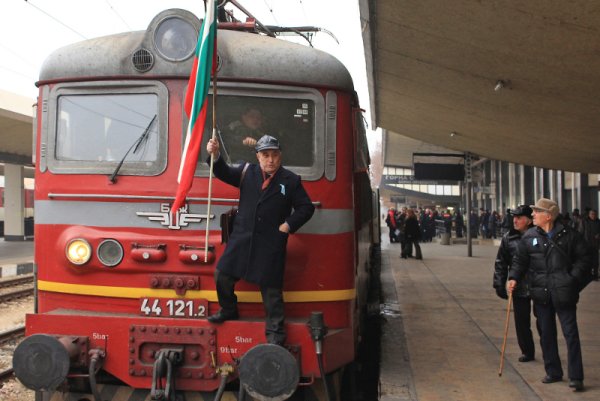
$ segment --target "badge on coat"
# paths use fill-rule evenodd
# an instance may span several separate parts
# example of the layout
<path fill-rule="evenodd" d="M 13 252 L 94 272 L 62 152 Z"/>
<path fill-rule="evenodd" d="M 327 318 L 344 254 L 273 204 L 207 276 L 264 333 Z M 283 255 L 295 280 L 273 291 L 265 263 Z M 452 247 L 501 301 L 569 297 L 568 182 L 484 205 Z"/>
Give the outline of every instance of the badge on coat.
<path fill-rule="evenodd" d="M 533 238 L 533 241 L 532 242 L 533 246 L 537 246 L 538 244 L 538 242 L 537 238 Z"/>
<path fill-rule="evenodd" d="M 279 184 L 281 189 L 280 190 L 281 194 L 285 196 L 286 192 L 284 184 Z"/>

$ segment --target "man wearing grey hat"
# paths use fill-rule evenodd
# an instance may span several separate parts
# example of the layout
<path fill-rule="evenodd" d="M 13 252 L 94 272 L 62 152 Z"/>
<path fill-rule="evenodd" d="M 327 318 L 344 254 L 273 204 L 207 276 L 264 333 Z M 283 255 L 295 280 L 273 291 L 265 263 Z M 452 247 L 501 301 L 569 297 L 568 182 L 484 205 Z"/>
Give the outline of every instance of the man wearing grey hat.
<path fill-rule="evenodd" d="M 495 266 L 493 278 L 493 285 L 498 296 L 503 299 L 508 299 L 506 286 L 509 270 L 512 264 L 512 260 L 517 251 L 517 248 L 523 234 L 533 226 L 532 208 L 527 205 L 521 205 L 514 209 L 508 211 L 512 217 L 513 223 L 507 232 L 503 235 L 495 262 Z M 519 362 L 528 362 L 535 359 L 535 347 L 531 327 L 531 300 L 527 286 L 526 278 L 520 281 L 514 291 L 513 297 L 514 319 L 518 343 L 521 351 L 521 355 L 518 359 Z"/>
<path fill-rule="evenodd" d="M 214 170 L 215 176 L 225 183 L 241 188 L 238 212 L 225 250 L 219 260 L 215 274 L 217 294 L 221 308 L 217 313 L 208 317 L 209 322 L 218 323 L 239 318 L 236 295 L 234 291 L 235 283 L 241 279 L 260 286 L 266 317 L 265 333 L 268 342 L 283 345 L 286 338 L 284 323 L 283 285 L 286 250 L 288 235 L 295 232 L 313 216 L 314 207 L 302 184 L 299 176 L 281 166 L 281 149 L 277 139 L 265 134 L 257 142 L 255 147 L 258 164 L 242 164 L 237 167 L 230 167 L 219 154 L 219 143 L 212 138 L 207 145 L 207 151 L 215 157 Z"/>
<path fill-rule="evenodd" d="M 558 205 L 550 199 L 542 198 L 532 205 L 534 226 L 527 231 L 520 242 L 509 273 L 508 291 L 513 292 L 527 274 L 531 298 L 534 302 L 534 311 L 537 316 L 546 376 L 542 379 L 542 383 L 554 383 L 562 380 L 563 372 L 558 351 L 556 317 L 558 316 L 567 345 L 569 386 L 576 391 L 582 391 L 584 376 L 581 349 L 576 314 L 579 292 L 588 284 L 591 277 L 591 254 L 588 246 L 580 233 L 568 227 L 563 226 L 557 219 L 559 212 Z"/>

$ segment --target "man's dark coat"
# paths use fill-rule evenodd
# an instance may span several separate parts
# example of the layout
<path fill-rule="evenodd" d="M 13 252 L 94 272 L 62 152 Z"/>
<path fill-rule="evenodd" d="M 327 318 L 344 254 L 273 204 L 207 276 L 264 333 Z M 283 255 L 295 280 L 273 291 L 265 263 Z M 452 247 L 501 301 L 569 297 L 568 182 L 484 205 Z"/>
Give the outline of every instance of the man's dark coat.
<path fill-rule="evenodd" d="M 537 303 L 546 304 L 551 300 L 555 308 L 576 305 L 579 299 L 579 292 L 586 282 L 586 277 L 590 277 L 591 265 L 591 255 L 589 247 L 580 233 L 557 222 L 554 228 L 555 233 L 551 241 L 540 227 L 532 227 L 523 235 L 512 263 L 509 273 L 509 280 L 514 278 L 518 282 L 527 274 L 531 298 Z"/>
<path fill-rule="evenodd" d="M 238 213 L 235 219 L 233 229 L 225 250 L 218 263 L 217 269 L 229 275 L 269 288 L 283 288 L 286 249 L 288 234 L 279 231 L 279 226 L 286 221 L 290 227 L 290 233 L 294 233 L 313 216 L 314 207 L 301 182 L 300 176 L 282 167 L 278 169 L 267 188 L 262 191 L 263 176 L 259 165 L 249 164 L 241 183 Z M 220 157 L 214 164 L 214 173 L 217 178 L 235 187 L 239 187 L 244 164 L 237 167 L 231 167 Z"/>

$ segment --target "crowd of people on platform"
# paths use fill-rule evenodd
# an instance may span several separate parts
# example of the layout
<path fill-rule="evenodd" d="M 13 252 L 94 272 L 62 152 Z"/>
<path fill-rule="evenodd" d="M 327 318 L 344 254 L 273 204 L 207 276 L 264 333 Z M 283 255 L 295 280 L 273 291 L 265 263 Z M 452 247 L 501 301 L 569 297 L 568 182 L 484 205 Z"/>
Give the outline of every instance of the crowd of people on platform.
<path fill-rule="evenodd" d="M 403 207 L 397 211 L 393 206 L 388 211 L 385 221 L 390 230 L 389 234 L 391 243 L 400 243 L 403 236 L 403 223 L 408 209 L 413 211 L 419 224 L 420 238 L 420 242 L 432 242 L 433 238 L 442 233 L 450 233 L 454 232 L 457 239 L 466 236 L 466 222 L 464 217 L 460 210 L 443 209 L 439 211 L 434 208 L 418 208 L 414 209 Z M 471 234 L 474 239 L 479 236 L 483 238 L 496 238 L 509 231 L 512 227 L 512 219 L 508 211 L 504 216 L 495 211 L 491 212 L 481 209 L 479 216 L 476 211 L 472 211 L 469 219 L 469 223 L 471 227 Z"/>

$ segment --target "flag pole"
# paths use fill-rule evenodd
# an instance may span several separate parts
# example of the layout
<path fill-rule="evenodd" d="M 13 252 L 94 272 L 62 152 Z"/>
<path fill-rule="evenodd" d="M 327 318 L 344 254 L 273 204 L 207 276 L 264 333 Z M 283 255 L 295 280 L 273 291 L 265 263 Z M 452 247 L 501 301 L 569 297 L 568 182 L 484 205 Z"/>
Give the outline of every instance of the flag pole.
<path fill-rule="evenodd" d="M 212 187 L 213 175 L 214 155 L 215 154 L 211 153 L 210 158 L 209 181 L 208 186 L 207 209 L 207 213 L 205 237 L 205 249 L 204 262 L 207 263 L 208 261 L 209 233 L 210 220 L 211 210 L 211 205 Z M 214 73 L 213 74 L 212 91 L 213 89 L 212 106 L 213 111 L 212 116 L 212 137 L 213 141 L 217 137 L 216 132 L 217 129 L 216 118 L 217 90 L 217 69 L 213 68 Z M 217 62 L 213 59 L 213 63 Z M 216 54 L 216 47 L 214 50 Z"/>

